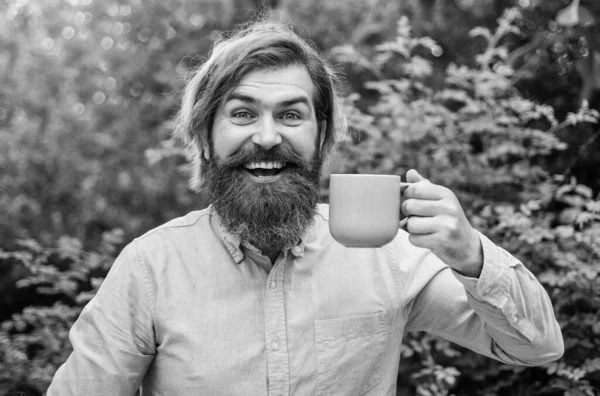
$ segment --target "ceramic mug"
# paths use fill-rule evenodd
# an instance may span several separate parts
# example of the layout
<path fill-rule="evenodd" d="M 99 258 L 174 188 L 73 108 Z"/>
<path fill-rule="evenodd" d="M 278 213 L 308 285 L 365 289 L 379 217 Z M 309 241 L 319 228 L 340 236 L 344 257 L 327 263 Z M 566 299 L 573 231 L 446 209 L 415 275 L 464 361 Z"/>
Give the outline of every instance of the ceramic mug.
<path fill-rule="evenodd" d="M 392 241 L 398 233 L 400 216 L 401 188 L 410 184 L 401 182 L 400 176 L 394 175 L 348 174 L 332 174 L 330 178 L 329 207 L 329 226 L 332 237 L 346 247 L 367 248 L 380 247 Z"/>

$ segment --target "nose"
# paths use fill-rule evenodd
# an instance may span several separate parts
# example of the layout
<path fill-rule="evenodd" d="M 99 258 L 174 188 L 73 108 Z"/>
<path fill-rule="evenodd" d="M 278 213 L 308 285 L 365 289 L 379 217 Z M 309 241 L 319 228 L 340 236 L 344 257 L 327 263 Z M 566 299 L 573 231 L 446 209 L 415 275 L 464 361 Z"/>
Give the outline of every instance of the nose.
<path fill-rule="evenodd" d="M 252 142 L 263 147 L 266 151 L 282 142 L 281 136 L 277 130 L 277 126 L 275 122 L 272 117 L 264 117 L 262 122 L 259 126 L 259 130 L 255 133 L 252 138 Z"/>

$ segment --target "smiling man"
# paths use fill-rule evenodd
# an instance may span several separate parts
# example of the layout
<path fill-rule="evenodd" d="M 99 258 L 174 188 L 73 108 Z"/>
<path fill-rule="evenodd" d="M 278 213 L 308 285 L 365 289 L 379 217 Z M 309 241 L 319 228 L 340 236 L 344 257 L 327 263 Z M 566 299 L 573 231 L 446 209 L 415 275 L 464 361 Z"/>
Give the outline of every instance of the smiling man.
<path fill-rule="evenodd" d="M 204 182 L 203 186 L 222 222 L 227 230 L 260 249 L 274 262 L 279 252 L 292 247 L 299 241 L 316 214 L 319 195 L 319 180 L 322 163 L 317 142 L 320 131 L 313 100 L 315 87 L 305 66 L 292 64 L 283 68 L 272 70 L 255 70 L 248 73 L 231 92 L 226 94 L 216 112 L 212 126 L 211 138 L 212 146 L 206 143 L 203 153 L 206 164 L 201 178 Z M 325 126 L 326 120 L 320 123 Z"/>
<path fill-rule="evenodd" d="M 140 388 L 143 395 L 378 395 L 395 396 L 402 339 L 406 331 L 427 331 L 505 363 L 536 366 L 560 358 L 564 342 L 547 293 L 521 262 L 472 228 L 453 192 L 430 182 L 413 170 L 407 173 L 408 186 L 402 209 L 408 217 L 408 233 L 403 230 L 386 246 L 370 249 L 349 249 L 334 241 L 328 229 L 328 205 L 318 204 L 320 176 L 345 129 L 336 76 L 313 47 L 283 25 L 260 21 L 219 42 L 187 84 L 177 122 L 177 132 L 187 140 L 195 155 L 191 187 L 208 195 L 211 207 L 168 222 L 131 242 L 120 254 L 95 297 L 85 308 L 69 333 L 74 352 L 57 372 L 46 395 L 133 395 Z"/>

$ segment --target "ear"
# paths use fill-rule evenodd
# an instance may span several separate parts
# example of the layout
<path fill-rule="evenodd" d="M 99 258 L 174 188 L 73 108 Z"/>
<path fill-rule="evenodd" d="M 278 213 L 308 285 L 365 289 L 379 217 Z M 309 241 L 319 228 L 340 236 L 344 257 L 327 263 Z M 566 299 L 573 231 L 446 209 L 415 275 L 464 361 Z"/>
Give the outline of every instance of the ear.
<path fill-rule="evenodd" d="M 331 136 L 327 136 L 327 125 L 328 127 L 327 121 L 323 121 L 320 129 L 319 138 L 319 152 L 320 158 L 325 160 L 329 157 L 333 150 L 334 146 L 333 137 Z"/>
<path fill-rule="evenodd" d="M 210 160 L 210 146 L 208 136 L 208 132 L 206 127 L 202 127 L 202 129 L 200 132 L 200 140 L 198 144 L 199 148 L 201 152 L 201 156 L 203 156 L 205 160 Z"/>
<path fill-rule="evenodd" d="M 327 125 L 327 121 L 322 121 L 321 127 L 319 133 L 319 141 L 320 139 L 319 148 L 319 153 L 322 153 L 324 144 L 326 137 Z"/>

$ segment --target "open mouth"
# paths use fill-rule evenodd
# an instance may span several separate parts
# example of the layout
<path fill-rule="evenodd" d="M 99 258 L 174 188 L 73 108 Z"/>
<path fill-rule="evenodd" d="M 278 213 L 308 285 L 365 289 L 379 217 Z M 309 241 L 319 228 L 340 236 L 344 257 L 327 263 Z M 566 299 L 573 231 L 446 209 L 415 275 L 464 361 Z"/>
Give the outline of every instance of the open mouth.
<path fill-rule="evenodd" d="M 251 162 L 247 163 L 243 166 L 249 173 L 258 178 L 268 178 L 273 177 L 278 175 L 287 169 L 292 167 L 285 162 L 277 161 L 262 161 L 260 162 Z"/>

